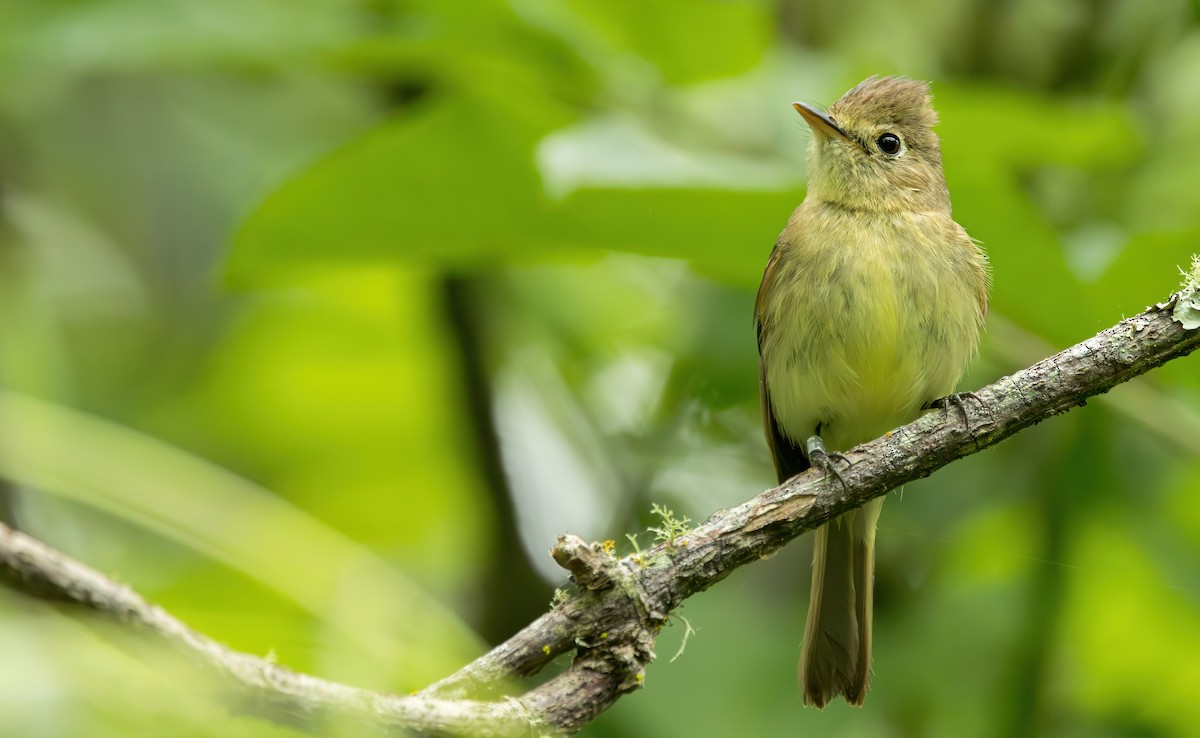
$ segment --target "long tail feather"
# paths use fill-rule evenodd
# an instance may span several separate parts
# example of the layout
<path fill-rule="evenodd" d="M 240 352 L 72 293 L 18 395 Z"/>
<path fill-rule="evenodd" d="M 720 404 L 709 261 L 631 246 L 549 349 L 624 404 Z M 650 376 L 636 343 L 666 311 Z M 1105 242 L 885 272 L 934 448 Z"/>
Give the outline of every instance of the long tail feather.
<path fill-rule="evenodd" d="M 813 572 L 810 601 L 799 668 L 799 678 L 805 702 L 821 708 L 841 694 L 853 705 L 862 705 L 869 684 L 871 656 L 875 529 L 883 499 L 877 498 L 862 508 L 822 526 L 815 534 Z"/>

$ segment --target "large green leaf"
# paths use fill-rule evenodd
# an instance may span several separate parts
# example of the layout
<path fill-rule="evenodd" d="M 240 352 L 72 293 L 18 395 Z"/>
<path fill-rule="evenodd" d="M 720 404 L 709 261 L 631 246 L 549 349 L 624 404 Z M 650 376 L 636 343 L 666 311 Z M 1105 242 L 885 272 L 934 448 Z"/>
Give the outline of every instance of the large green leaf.
<path fill-rule="evenodd" d="M 556 236 L 569 244 L 624 251 L 645 255 L 689 260 L 697 269 L 717 279 L 749 289 L 757 286 L 771 248 L 795 206 L 802 200 L 802 193 L 783 191 L 744 191 L 740 190 L 647 188 L 643 189 L 588 189 L 574 193 L 555 209 L 549 222 Z"/>
<path fill-rule="evenodd" d="M 700 189 L 585 189 L 556 202 L 545 196 L 535 164 L 535 145 L 550 128 L 537 122 L 564 120 L 552 112 L 539 118 L 528 109 L 517 111 L 490 106 L 465 94 L 439 100 L 411 115 L 392 122 L 336 152 L 284 186 L 254 213 L 239 232 L 229 268 L 235 280 L 269 280 L 274 269 L 320 261 L 431 264 L 451 268 L 574 254 L 604 249 L 691 260 L 708 273 L 748 287 L 756 281 L 769 248 L 800 196 L 791 192 Z"/>
<path fill-rule="evenodd" d="M 745 71 L 756 64 L 768 47 L 771 35 L 771 6 L 764 2 L 728 2 L 721 0 L 574 0 L 569 3 L 582 27 L 602 36 L 617 49 L 630 52 L 654 64 L 669 84 L 683 84 Z"/>
<path fill-rule="evenodd" d="M 466 94 L 450 94 L 392 122 L 335 152 L 276 192 L 247 220 L 237 237 L 229 268 L 233 279 L 269 277 L 275 267 L 308 261 L 371 262 L 395 259 L 453 265 L 537 252 L 546 246 L 529 237 L 528 229 L 545 206 L 533 158 L 534 144 L 546 131 L 531 114 L 523 118 Z"/>

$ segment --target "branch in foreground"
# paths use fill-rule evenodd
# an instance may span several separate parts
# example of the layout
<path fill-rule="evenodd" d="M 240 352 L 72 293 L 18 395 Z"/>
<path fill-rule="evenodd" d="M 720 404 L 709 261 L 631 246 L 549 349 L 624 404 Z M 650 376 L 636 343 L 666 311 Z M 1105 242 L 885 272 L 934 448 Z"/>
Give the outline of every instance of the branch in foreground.
<path fill-rule="evenodd" d="M 702 525 L 666 544 L 619 560 L 573 536 L 560 537 L 553 558 L 571 572 L 581 591 L 457 673 L 414 696 L 390 696 L 297 674 L 263 659 L 233 651 L 192 630 L 122 586 L 30 538 L 0 525 L 0 580 L 32 594 L 86 605 L 160 638 L 226 678 L 239 694 L 239 703 L 279 722 L 319 727 L 322 718 L 338 715 L 384 731 L 401 728 L 439 735 L 505 736 L 575 732 L 626 693 L 640 687 L 659 630 L 683 600 L 717 583 L 736 568 L 773 553 L 800 534 L 957 459 L 989 447 L 1031 425 L 1085 403 L 1086 399 L 1200 347 L 1200 287 L 1193 278 L 1184 292 L 1069 349 L 979 390 L 961 409 L 931 413 L 881 438 L 844 453 L 851 465 L 841 471 L 842 485 L 813 469 L 734 508 L 718 512 Z M 557 656 L 573 651 L 576 656 L 568 669 L 517 698 L 499 697 L 515 677 L 535 674 Z"/>
<path fill-rule="evenodd" d="M 239 710 L 252 712 L 275 722 L 315 729 L 326 720 L 343 717 L 386 732 L 390 728 L 416 730 L 437 734 L 493 736 L 528 735 L 533 718 L 517 700 L 480 703 L 464 700 L 451 701 L 382 694 L 296 673 L 263 658 L 237 652 L 193 630 L 162 609 L 148 604 L 137 593 L 30 537 L 0 523 L 0 582 L 35 596 L 82 605 L 98 611 L 182 651 L 219 676 Z"/>

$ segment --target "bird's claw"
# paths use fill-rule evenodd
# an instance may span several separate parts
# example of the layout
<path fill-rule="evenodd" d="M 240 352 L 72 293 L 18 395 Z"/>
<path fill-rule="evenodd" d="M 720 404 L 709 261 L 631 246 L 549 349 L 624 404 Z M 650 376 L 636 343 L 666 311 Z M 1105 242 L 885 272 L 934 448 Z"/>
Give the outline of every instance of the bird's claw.
<path fill-rule="evenodd" d="M 825 472 L 827 476 L 831 476 L 837 479 L 844 489 L 848 489 L 848 485 L 834 462 L 840 462 L 848 466 L 852 465 L 851 461 L 841 453 L 835 452 L 826 452 L 823 441 L 819 436 L 814 435 L 807 440 L 806 445 L 807 455 L 810 465 Z"/>
<path fill-rule="evenodd" d="M 957 408 L 961 414 L 967 430 L 971 430 L 970 418 L 966 406 L 966 401 L 970 399 L 975 401 L 990 415 L 991 411 L 989 406 L 977 394 L 968 391 L 952 393 L 943 397 L 933 400 L 926 404 L 926 409 L 940 409 L 949 412 L 952 407 Z"/>

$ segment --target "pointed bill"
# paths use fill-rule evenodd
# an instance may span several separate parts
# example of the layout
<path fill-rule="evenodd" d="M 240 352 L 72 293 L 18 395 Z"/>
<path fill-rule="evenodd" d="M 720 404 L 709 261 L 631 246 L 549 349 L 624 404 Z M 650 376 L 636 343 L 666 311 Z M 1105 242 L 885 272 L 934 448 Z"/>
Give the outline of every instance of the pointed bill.
<path fill-rule="evenodd" d="M 850 141 L 849 136 L 825 113 L 815 107 L 803 102 L 793 102 L 793 108 L 806 120 L 813 132 L 829 138 L 835 135 Z"/>

